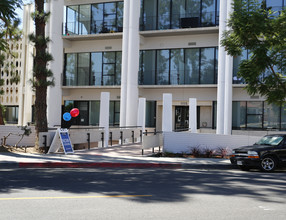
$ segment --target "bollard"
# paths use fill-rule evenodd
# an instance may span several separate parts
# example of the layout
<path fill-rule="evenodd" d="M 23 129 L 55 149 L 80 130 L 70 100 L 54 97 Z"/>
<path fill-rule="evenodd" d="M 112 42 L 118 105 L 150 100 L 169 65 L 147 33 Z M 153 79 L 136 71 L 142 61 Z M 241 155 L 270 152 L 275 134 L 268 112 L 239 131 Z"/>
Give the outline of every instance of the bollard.
<path fill-rule="evenodd" d="M 45 153 L 46 155 L 48 151 L 47 147 L 48 149 L 47 144 L 47 135 L 43 135 L 44 139 L 43 145 L 44 145 Z"/>
<path fill-rule="evenodd" d="M 104 132 L 101 132 L 102 138 L 101 137 L 102 145 L 102 149 L 104 146 Z"/>
<path fill-rule="evenodd" d="M 112 147 L 112 132 L 110 132 L 110 144 Z"/>
<path fill-rule="evenodd" d="M 140 130 L 140 143 L 144 142 L 143 141 L 143 132 L 144 131 Z"/>
<path fill-rule="evenodd" d="M 88 150 L 90 150 L 90 133 L 87 133 L 87 138 L 88 146 Z"/>
<path fill-rule="evenodd" d="M 120 131 L 120 135 L 121 145 L 123 145 L 123 131 Z"/>
<path fill-rule="evenodd" d="M 136 142 L 135 141 L 134 135 L 134 131 L 132 131 L 132 143 Z"/>

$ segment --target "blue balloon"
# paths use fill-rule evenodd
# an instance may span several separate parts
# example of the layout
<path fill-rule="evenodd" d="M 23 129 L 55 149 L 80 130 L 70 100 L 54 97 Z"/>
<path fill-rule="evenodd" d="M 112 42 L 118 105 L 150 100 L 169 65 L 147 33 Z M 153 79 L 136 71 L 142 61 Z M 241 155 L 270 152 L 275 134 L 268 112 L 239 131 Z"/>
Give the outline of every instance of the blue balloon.
<path fill-rule="evenodd" d="M 69 112 L 65 112 L 63 115 L 63 119 L 66 121 L 70 121 L 72 117 L 70 113 Z"/>

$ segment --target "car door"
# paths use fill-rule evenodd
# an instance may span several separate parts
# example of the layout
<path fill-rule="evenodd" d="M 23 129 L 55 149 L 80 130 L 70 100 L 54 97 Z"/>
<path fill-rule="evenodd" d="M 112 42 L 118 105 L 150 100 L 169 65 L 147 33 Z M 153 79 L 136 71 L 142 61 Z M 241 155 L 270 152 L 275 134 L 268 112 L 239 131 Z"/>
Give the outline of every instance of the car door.
<path fill-rule="evenodd" d="M 286 162 L 286 138 L 285 136 L 283 141 L 279 146 L 279 150 L 278 148 L 276 152 L 279 157 L 281 161 Z"/>

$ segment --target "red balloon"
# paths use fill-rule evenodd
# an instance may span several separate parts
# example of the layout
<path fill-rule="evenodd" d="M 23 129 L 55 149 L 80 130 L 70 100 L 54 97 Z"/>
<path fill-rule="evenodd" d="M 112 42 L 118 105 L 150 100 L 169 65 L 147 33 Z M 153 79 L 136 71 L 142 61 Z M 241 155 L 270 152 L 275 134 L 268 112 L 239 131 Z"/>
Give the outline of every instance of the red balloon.
<path fill-rule="evenodd" d="M 77 117 L 79 114 L 79 109 L 77 108 L 73 108 L 70 112 L 71 116 L 73 117 Z"/>

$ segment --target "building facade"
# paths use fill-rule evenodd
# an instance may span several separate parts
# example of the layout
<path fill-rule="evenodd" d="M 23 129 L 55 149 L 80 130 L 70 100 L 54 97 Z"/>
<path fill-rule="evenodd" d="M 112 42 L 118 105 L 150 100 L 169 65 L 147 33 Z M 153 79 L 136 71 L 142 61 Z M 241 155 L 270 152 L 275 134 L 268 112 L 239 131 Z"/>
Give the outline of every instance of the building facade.
<path fill-rule="evenodd" d="M 197 98 L 197 127 L 202 132 L 206 130 L 220 134 L 230 134 L 234 130 L 244 130 L 248 129 L 261 130 L 271 128 L 281 130 L 286 130 L 286 110 L 284 106 L 268 105 L 261 96 L 249 96 L 244 89 L 243 80 L 236 76 L 239 62 L 248 56 L 246 51 L 242 57 L 231 58 L 227 55 L 219 43 L 223 32 L 226 28 L 226 21 L 231 10 L 231 1 L 225 0 L 126 0 L 122 1 L 112 0 L 57 0 L 47 2 L 47 10 L 51 10 L 51 18 L 47 26 L 47 32 L 51 38 L 50 50 L 55 60 L 49 65 L 55 76 L 56 86 L 48 89 L 48 118 L 49 126 L 60 125 L 63 112 L 75 107 L 80 109 L 80 115 L 76 120 L 75 125 L 99 125 L 100 92 L 110 92 L 110 126 L 137 126 L 137 118 L 138 98 L 146 98 L 146 126 L 162 130 L 162 98 L 164 93 L 171 93 L 173 98 L 172 109 L 173 130 L 183 130 L 189 127 L 189 98 Z M 268 0 L 266 5 L 283 8 L 285 4 L 283 0 L 276 2 Z"/>

